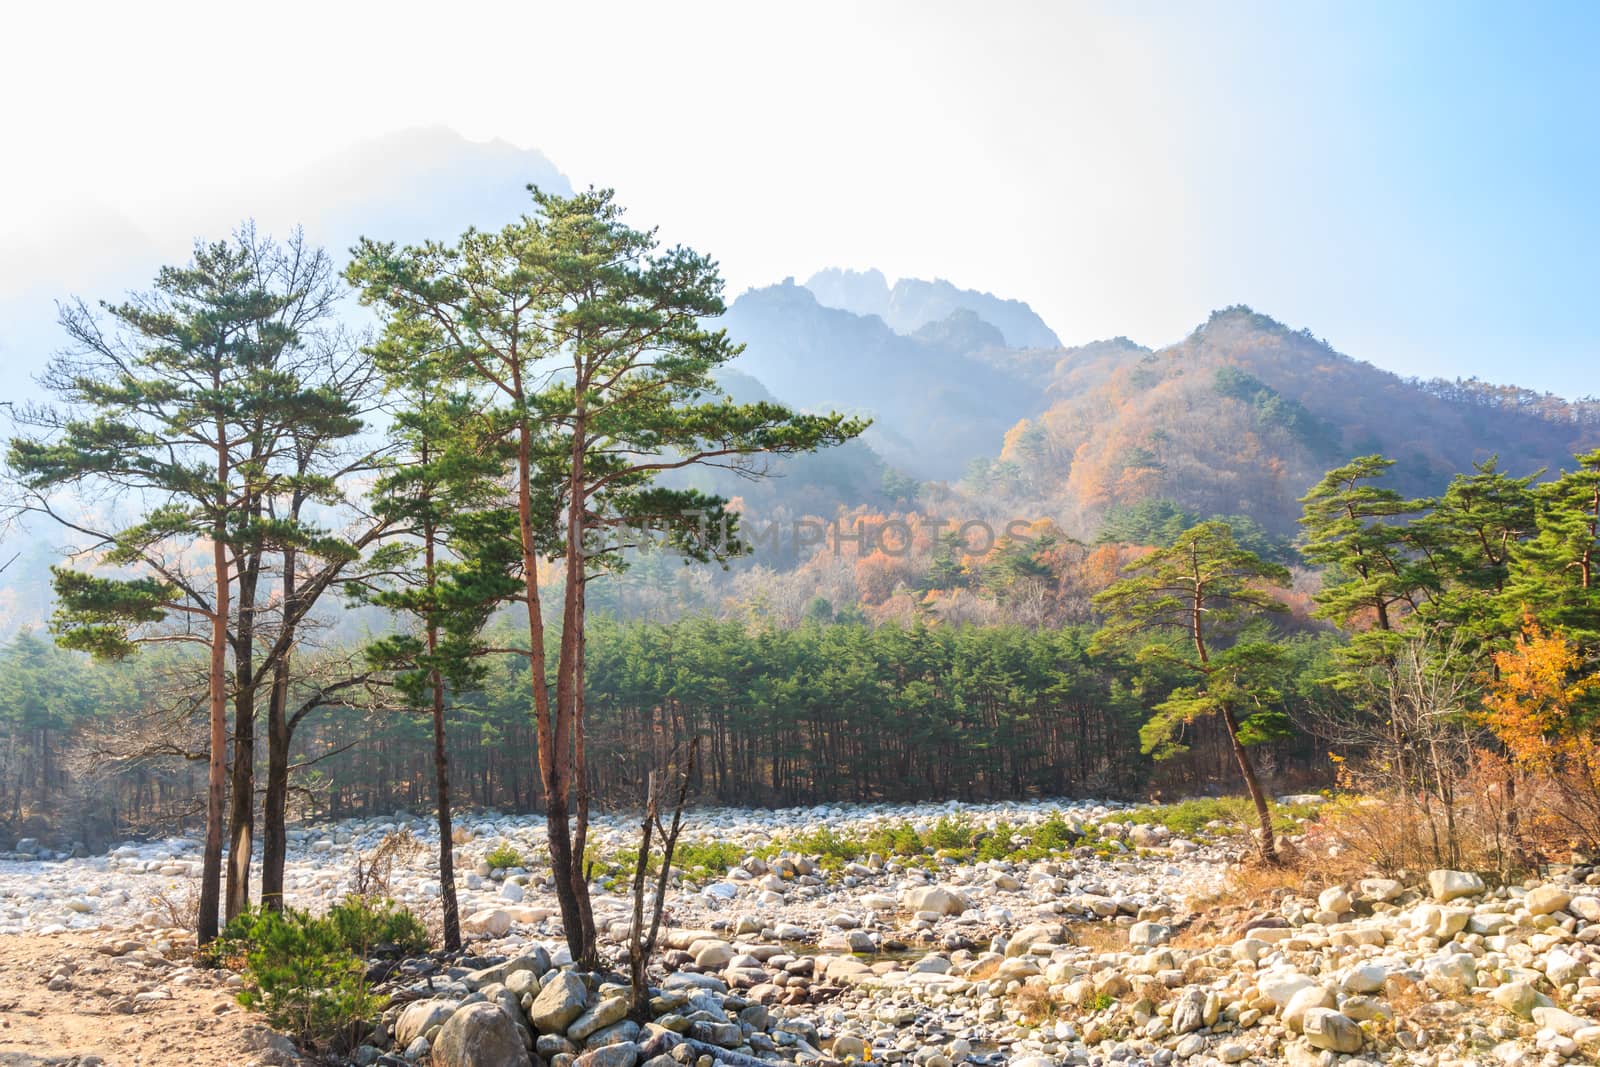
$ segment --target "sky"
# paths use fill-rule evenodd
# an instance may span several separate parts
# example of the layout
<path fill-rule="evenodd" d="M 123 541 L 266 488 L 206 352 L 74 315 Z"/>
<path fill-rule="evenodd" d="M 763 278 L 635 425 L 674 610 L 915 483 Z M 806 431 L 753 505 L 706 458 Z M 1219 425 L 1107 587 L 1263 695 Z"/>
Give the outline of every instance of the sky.
<path fill-rule="evenodd" d="M 240 198 L 358 140 L 428 124 L 542 151 L 576 183 L 613 186 L 634 219 L 719 258 L 733 292 L 832 266 L 877 267 L 890 276 L 934 277 L 1028 301 L 1068 344 L 1121 334 L 1152 346 L 1179 340 L 1213 309 L 1241 302 L 1327 339 L 1342 351 L 1404 374 L 1483 377 L 1574 396 L 1600 394 L 1600 251 L 1600 5 L 1429 3 L 536 3 L 288 3 L 259 4 L 37 4 L 9 9 L 0 48 L 0 306 L 29 283 L 90 284 L 89 262 L 129 229 L 167 249 L 251 213 Z"/>

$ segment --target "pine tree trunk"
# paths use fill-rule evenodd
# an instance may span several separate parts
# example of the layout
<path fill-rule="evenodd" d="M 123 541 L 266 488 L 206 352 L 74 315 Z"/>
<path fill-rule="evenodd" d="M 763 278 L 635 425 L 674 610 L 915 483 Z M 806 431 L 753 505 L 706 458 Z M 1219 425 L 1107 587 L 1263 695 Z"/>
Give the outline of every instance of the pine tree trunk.
<path fill-rule="evenodd" d="M 223 822 L 225 817 L 227 737 L 226 710 L 226 665 L 229 611 L 229 576 L 224 511 L 227 506 L 228 461 L 223 428 L 219 419 L 217 451 L 218 468 L 217 513 L 212 532 L 215 590 L 211 618 L 209 684 L 209 748 L 206 827 L 197 931 L 197 942 L 202 946 L 214 940 L 218 933 L 218 911 L 222 886 Z"/>
<path fill-rule="evenodd" d="M 274 667 L 274 681 L 269 699 L 267 732 L 268 758 L 263 813 L 263 852 L 261 878 L 261 900 L 264 907 L 280 911 L 283 906 L 283 882 L 286 857 L 286 815 L 292 730 L 287 720 L 288 661 L 286 657 Z"/>
<path fill-rule="evenodd" d="M 1279 860 L 1268 800 L 1261 786 L 1248 753 L 1239 737 L 1237 723 L 1231 706 L 1223 705 L 1222 714 L 1234 756 L 1257 814 L 1259 849 L 1263 862 L 1277 866 Z"/>
<path fill-rule="evenodd" d="M 226 873 L 224 916 L 228 922 L 249 907 L 249 875 L 252 858 L 254 827 L 254 756 L 255 718 L 253 674 L 254 608 L 258 562 L 253 558 L 247 572 L 241 574 L 236 604 L 238 617 L 234 648 L 235 712 L 234 740 L 230 772 L 231 792 L 228 863 Z"/>

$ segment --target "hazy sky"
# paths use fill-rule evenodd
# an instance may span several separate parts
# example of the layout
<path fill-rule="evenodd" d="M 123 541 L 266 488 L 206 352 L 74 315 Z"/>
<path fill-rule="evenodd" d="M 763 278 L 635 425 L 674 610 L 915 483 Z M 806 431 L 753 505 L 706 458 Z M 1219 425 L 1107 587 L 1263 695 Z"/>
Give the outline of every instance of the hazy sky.
<path fill-rule="evenodd" d="M 95 203 L 179 249 L 194 232 L 250 213 L 234 194 L 365 136 L 431 123 L 542 150 L 576 182 L 614 185 L 634 216 L 719 257 L 734 291 L 832 265 L 881 268 L 889 275 L 935 276 L 1029 301 L 1069 344 L 1122 333 L 1149 345 L 1178 340 L 1212 309 L 1240 301 L 1325 337 L 1345 352 L 1406 373 L 1484 376 L 1577 395 L 1600 393 L 1600 271 L 1600 5 L 923 3 L 355 4 L 34 4 L 10 8 L 0 46 L 0 234 L 7 242 L 4 279 L 25 275 L 23 249 L 76 247 L 54 237 Z"/>

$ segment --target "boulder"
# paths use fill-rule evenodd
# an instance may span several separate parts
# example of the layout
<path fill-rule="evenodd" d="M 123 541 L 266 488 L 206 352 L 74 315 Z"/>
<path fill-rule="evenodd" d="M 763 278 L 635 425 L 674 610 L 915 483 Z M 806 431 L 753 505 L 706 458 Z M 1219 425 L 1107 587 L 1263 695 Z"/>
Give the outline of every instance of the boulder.
<path fill-rule="evenodd" d="M 1441 869 L 1437 869 L 1429 872 L 1427 878 L 1431 894 L 1438 902 L 1446 902 L 1460 898 L 1481 894 L 1485 889 L 1485 885 L 1481 877 L 1475 873 Z"/>
<path fill-rule="evenodd" d="M 1422 969 L 1426 984 L 1443 993 L 1453 996 L 1464 994 L 1477 984 L 1476 963 L 1474 957 L 1466 953 L 1454 953 L 1433 957 L 1423 962 Z"/>
<path fill-rule="evenodd" d="M 691 947 L 696 966 L 704 970 L 716 970 L 725 967 L 733 960 L 735 953 L 732 945 L 725 941 L 705 941 Z"/>
<path fill-rule="evenodd" d="M 1352 897 L 1342 886 L 1334 886 L 1323 890 L 1318 899 L 1319 908 L 1324 911 L 1339 915 L 1350 911 L 1353 905 Z"/>
<path fill-rule="evenodd" d="M 514 1022 L 496 1005 L 484 1001 L 464 1006 L 451 1015 L 440 1031 L 432 1046 L 430 1063 L 435 1067 L 531 1067 L 531 1061 Z"/>
<path fill-rule="evenodd" d="M 1315 1007 L 1307 1011 L 1302 1022 L 1303 1032 L 1307 1041 L 1313 1048 L 1325 1050 L 1340 1054 L 1351 1054 L 1359 1051 L 1363 1043 L 1363 1034 L 1358 1024 L 1336 1010 L 1324 1007 Z"/>
<path fill-rule="evenodd" d="M 1320 984 L 1313 979 L 1290 968 L 1271 970 L 1259 976 L 1257 983 L 1262 993 L 1280 1007 L 1286 1006 L 1300 990 Z"/>
<path fill-rule="evenodd" d="M 631 1040 L 604 1046 L 585 1053 L 574 1062 L 574 1067 L 635 1067 L 639 1060 L 640 1046 Z M 663 1058 L 676 1065 L 668 1056 Z"/>
<path fill-rule="evenodd" d="M 1402 883 L 1393 879 L 1379 878 L 1370 878 L 1361 880 L 1359 887 L 1361 894 L 1367 899 L 1379 902 L 1388 902 L 1396 899 L 1404 893 L 1404 887 Z"/>
<path fill-rule="evenodd" d="M 1570 913 L 1590 923 L 1600 923 L 1600 897 L 1592 896 L 1576 896 L 1571 899 L 1566 908 Z"/>
<path fill-rule="evenodd" d="M 1015 932 L 1007 943 L 1005 955 L 1012 958 L 1026 954 L 1035 943 L 1055 944 L 1063 940 L 1061 924 L 1050 924 L 1040 923 L 1023 927 Z"/>
<path fill-rule="evenodd" d="M 1545 974 L 1552 984 L 1561 986 L 1577 978 L 1588 976 L 1588 968 L 1586 964 L 1562 948 L 1552 948 L 1545 958 L 1544 967 Z"/>
<path fill-rule="evenodd" d="M 1206 990 L 1196 987 L 1191 987 L 1183 993 L 1174 1005 L 1170 1024 L 1173 1033 L 1180 1035 L 1187 1034 L 1206 1025 L 1205 1017 L 1208 994 Z"/>
<path fill-rule="evenodd" d="M 1532 890 L 1524 897 L 1523 904 L 1531 915 L 1544 915 L 1566 909 L 1573 899 L 1573 894 L 1562 887 L 1550 885 L 1542 885 Z"/>
<path fill-rule="evenodd" d="M 1312 1009 L 1337 1008 L 1337 999 L 1332 991 L 1318 984 L 1306 987 L 1296 992 L 1283 1009 L 1280 1016 L 1283 1023 L 1292 1031 L 1302 1031 L 1306 1016 Z"/>
<path fill-rule="evenodd" d="M 460 1006 L 456 1000 L 437 999 L 412 1002 L 402 1011 L 394 1026 L 394 1038 L 397 1047 L 404 1048 L 436 1026 L 442 1026 Z"/>
<path fill-rule="evenodd" d="M 503 937 L 511 929 L 512 919 L 509 913 L 502 909 L 485 909 L 471 914 L 460 921 L 463 934 L 496 938 Z"/>
<path fill-rule="evenodd" d="M 1128 937 L 1130 946 L 1148 948 L 1163 944 L 1172 938 L 1174 932 L 1170 927 L 1163 924 L 1147 920 L 1135 923 L 1129 928 Z"/>
<path fill-rule="evenodd" d="M 903 894 L 902 903 L 906 909 L 915 912 L 933 912 L 943 915 L 958 915 L 966 910 L 967 904 L 961 894 L 941 886 L 934 885 L 909 889 Z"/>
<path fill-rule="evenodd" d="M 565 1032 L 570 1023 L 582 1014 L 587 1003 L 587 989 L 582 980 L 570 972 L 562 972 L 549 981 L 527 1009 L 530 1024 L 541 1034 L 552 1034 Z"/>
<path fill-rule="evenodd" d="M 1537 993 L 1532 984 L 1526 981 L 1512 981 L 1492 989 L 1490 996 L 1501 1008 L 1510 1013 L 1525 1018 L 1531 1018 L 1533 1010 L 1537 1002 Z"/>
<path fill-rule="evenodd" d="M 628 1001 L 623 997 L 617 996 L 603 999 L 570 1023 L 566 1031 L 567 1037 L 574 1042 L 582 1042 L 592 1034 L 625 1018 L 628 1012 Z"/>
<path fill-rule="evenodd" d="M 1581 1029 L 1594 1025 L 1590 1021 L 1558 1008 L 1556 1007 L 1533 1007 L 1532 1012 L 1535 1023 L 1541 1028 L 1562 1036 L 1571 1036 Z"/>

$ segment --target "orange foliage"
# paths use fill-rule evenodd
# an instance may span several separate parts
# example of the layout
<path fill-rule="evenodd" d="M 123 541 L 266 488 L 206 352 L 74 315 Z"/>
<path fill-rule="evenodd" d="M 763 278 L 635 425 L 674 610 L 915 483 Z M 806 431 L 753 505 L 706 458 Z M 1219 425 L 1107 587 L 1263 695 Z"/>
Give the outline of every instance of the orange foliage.
<path fill-rule="evenodd" d="M 1490 679 L 1484 701 L 1488 723 L 1516 761 L 1529 769 L 1548 771 L 1563 763 L 1580 762 L 1593 771 L 1600 771 L 1596 726 L 1578 712 L 1587 694 L 1600 686 L 1600 677 L 1579 675 L 1585 661 L 1577 647 L 1558 632 L 1548 631 L 1530 616 L 1526 618 L 1514 648 L 1494 654 L 1497 677 Z"/>

